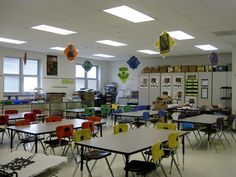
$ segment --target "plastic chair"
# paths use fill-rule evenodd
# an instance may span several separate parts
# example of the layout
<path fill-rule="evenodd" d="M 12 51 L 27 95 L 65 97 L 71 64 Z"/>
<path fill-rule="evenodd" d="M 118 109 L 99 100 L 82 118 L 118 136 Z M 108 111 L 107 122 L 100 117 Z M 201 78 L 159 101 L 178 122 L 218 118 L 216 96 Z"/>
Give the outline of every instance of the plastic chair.
<path fill-rule="evenodd" d="M 130 105 L 126 105 L 123 107 L 123 111 L 126 112 L 131 112 L 132 108 Z"/>
<path fill-rule="evenodd" d="M 46 123 L 53 122 L 62 121 L 62 116 L 50 116 L 46 118 Z"/>
<path fill-rule="evenodd" d="M 101 117 L 103 118 L 107 118 L 107 117 L 110 113 L 110 109 L 109 105 L 101 105 Z"/>
<path fill-rule="evenodd" d="M 182 175 L 179 168 L 177 163 L 174 157 L 175 154 L 177 154 L 177 151 L 179 147 L 180 142 L 179 139 L 179 132 L 177 131 L 168 135 L 168 141 L 167 143 L 168 147 L 166 148 L 164 148 L 164 154 L 163 158 L 167 158 L 171 157 L 171 164 L 169 173 L 171 174 L 172 167 L 173 165 L 173 161 L 175 165 L 181 177 L 182 177 Z"/>
<path fill-rule="evenodd" d="M 170 123 L 157 123 L 156 126 L 156 128 L 161 129 L 165 129 L 176 130 L 177 127 L 176 124 Z"/>
<path fill-rule="evenodd" d="M 164 154 L 163 148 L 160 140 L 159 140 L 154 144 L 152 145 L 151 149 L 152 159 L 151 161 L 147 161 L 133 160 L 128 163 L 128 164 L 125 168 L 125 170 L 131 171 L 134 177 L 134 175 L 133 173 L 141 174 L 144 176 L 146 176 L 146 174 L 150 173 L 156 170 L 158 168 L 156 167 L 161 167 L 162 170 L 165 176 L 166 177 L 167 177 L 166 173 L 162 165 L 161 161 Z"/>
<path fill-rule="evenodd" d="M 92 121 L 86 121 L 88 122 L 83 122 L 82 125 L 82 129 L 90 129 L 91 135 L 93 137 L 99 137 L 97 136 L 98 132 L 95 132 L 94 122 Z"/>
<path fill-rule="evenodd" d="M 232 131 L 232 129 L 233 123 L 235 119 L 235 115 L 229 115 L 227 118 L 227 125 L 225 126 L 224 127 L 225 130 L 229 132 L 231 136 L 235 143 L 236 143 L 236 140 Z"/>
<path fill-rule="evenodd" d="M 17 114 L 18 112 L 18 110 L 5 110 L 5 114 Z"/>
<path fill-rule="evenodd" d="M 88 171 L 90 177 L 92 177 L 92 175 L 91 173 L 96 164 L 97 160 L 104 158 L 105 158 L 107 164 L 111 174 L 114 177 L 111 167 L 108 161 L 107 157 L 111 155 L 111 153 L 106 151 L 100 150 L 93 150 L 89 148 L 86 148 L 84 152 L 83 156 L 86 162 L 86 167 Z M 91 136 L 90 129 L 79 129 L 81 130 L 76 130 L 74 133 L 73 139 L 74 139 L 75 146 L 78 147 L 77 142 L 81 142 L 82 141 L 91 139 Z M 95 161 L 91 169 L 91 171 L 89 167 L 88 162 L 92 160 L 96 160 Z"/>
<path fill-rule="evenodd" d="M 47 146 L 45 152 L 47 155 L 47 149 L 50 148 L 52 149 L 54 156 L 55 154 L 55 153 L 54 149 L 58 147 L 64 147 L 62 152 L 62 156 L 64 156 L 66 155 L 69 148 L 71 149 L 73 155 L 72 143 L 73 131 L 73 125 L 64 125 L 56 127 L 56 139 L 51 139 L 43 142 L 48 145 Z M 77 159 L 74 156 L 75 160 Z"/>
<path fill-rule="evenodd" d="M 6 133 L 9 139 L 10 135 L 9 137 L 9 132 L 5 130 L 8 130 L 6 128 L 9 124 L 9 116 L 7 115 L 0 115 L 0 133 L 2 133 L 2 138 L 1 143 L 3 143 L 4 134 Z"/>
<path fill-rule="evenodd" d="M 29 143 L 35 142 L 35 138 L 36 138 L 34 135 L 31 135 L 24 133 L 17 132 L 18 138 L 20 141 L 16 147 L 16 151 L 21 143 L 22 145 L 23 143 L 23 147 L 26 152 L 26 147 L 25 145 Z M 15 122 L 15 126 L 17 127 L 18 126 L 30 126 L 30 119 L 26 119 L 22 120 L 19 120 Z M 44 151 L 45 149 L 44 145 L 42 141 L 44 138 L 45 137 L 39 136 L 37 138 L 38 139 L 36 140 L 40 142 L 43 149 Z M 31 151 L 32 151 L 34 146 L 33 144 Z"/>
<path fill-rule="evenodd" d="M 138 112 L 140 110 L 146 110 L 146 105 L 138 105 L 137 108 Z"/>
<path fill-rule="evenodd" d="M 33 109 L 32 112 L 37 114 L 41 114 L 43 111 L 40 109 Z"/>
<path fill-rule="evenodd" d="M 36 123 L 37 121 L 36 113 L 34 112 L 30 112 L 32 113 L 26 113 L 24 114 L 24 118 L 30 120 L 31 123 Z"/>
<path fill-rule="evenodd" d="M 111 108 L 113 112 L 117 110 L 119 105 L 114 103 L 112 105 L 111 103 Z"/>
<path fill-rule="evenodd" d="M 150 118 L 150 116 L 149 112 L 143 112 L 143 120 L 136 120 L 130 123 L 130 124 L 135 126 L 135 127 L 139 128 L 144 125 L 146 126 L 149 124 L 147 124 Z"/>

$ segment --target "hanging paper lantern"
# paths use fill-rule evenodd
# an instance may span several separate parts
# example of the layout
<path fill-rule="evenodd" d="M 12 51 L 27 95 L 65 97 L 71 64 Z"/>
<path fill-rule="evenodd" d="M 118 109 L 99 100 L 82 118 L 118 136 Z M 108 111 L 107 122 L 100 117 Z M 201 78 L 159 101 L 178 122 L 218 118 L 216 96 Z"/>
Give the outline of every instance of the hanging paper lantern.
<path fill-rule="evenodd" d="M 164 58 L 168 55 L 171 49 L 174 45 L 175 44 L 175 40 L 169 35 L 167 31 L 163 31 L 159 38 L 159 40 L 157 40 L 155 45 L 160 51 L 161 56 Z"/>
<path fill-rule="evenodd" d="M 87 73 L 93 66 L 90 61 L 86 60 L 83 64 L 82 66 Z"/>
<path fill-rule="evenodd" d="M 118 76 L 122 83 L 125 83 L 128 79 L 129 76 L 128 69 L 127 67 L 120 67 L 119 70 Z"/>
<path fill-rule="evenodd" d="M 134 69 L 133 70 L 137 68 L 140 63 L 140 61 L 138 60 L 139 59 L 134 56 L 132 56 L 127 62 L 127 63 L 130 67 L 130 68 Z"/>
<path fill-rule="evenodd" d="M 23 59 L 24 64 L 25 66 L 28 58 L 27 55 L 27 52 L 25 51 Z"/>
<path fill-rule="evenodd" d="M 64 53 L 68 60 L 72 62 L 76 57 L 78 54 L 77 50 L 73 44 L 70 44 L 65 48 Z"/>
<path fill-rule="evenodd" d="M 210 62 L 213 67 L 216 67 L 218 63 L 218 59 L 219 60 L 217 52 L 213 51 L 209 54 L 209 58 L 208 56 Z"/>

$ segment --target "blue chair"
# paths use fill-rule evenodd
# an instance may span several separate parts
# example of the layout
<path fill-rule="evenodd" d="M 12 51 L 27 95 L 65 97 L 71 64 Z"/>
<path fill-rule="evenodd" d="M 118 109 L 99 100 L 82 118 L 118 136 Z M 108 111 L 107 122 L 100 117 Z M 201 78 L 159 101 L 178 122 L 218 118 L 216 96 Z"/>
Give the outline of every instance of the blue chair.
<path fill-rule="evenodd" d="M 149 123 L 150 116 L 149 112 L 143 112 L 143 119 L 141 120 L 136 120 L 132 122 L 131 121 L 131 125 L 133 125 L 138 128 L 144 125 L 147 126 L 148 126 L 148 121 Z"/>

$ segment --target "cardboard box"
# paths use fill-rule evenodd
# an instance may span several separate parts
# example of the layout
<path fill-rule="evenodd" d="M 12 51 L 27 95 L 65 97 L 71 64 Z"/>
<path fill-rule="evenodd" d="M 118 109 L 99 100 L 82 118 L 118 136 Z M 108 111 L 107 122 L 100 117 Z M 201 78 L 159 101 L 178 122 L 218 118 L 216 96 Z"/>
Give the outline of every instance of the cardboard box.
<path fill-rule="evenodd" d="M 212 72 L 213 70 L 211 65 L 205 65 L 205 72 Z"/>
<path fill-rule="evenodd" d="M 142 69 L 142 73 L 150 73 L 151 71 L 152 70 L 148 67 L 146 67 Z"/>
<path fill-rule="evenodd" d="M 183 65 L 182 68 L 181 66 L 182 72 L 189 72 L 189 67 L 186 65 Z"/>
<path fill-rule="evenodd" d="M 167 71 L 167 66 L 159 66 L 159 69 L 160 73 L 166 73 Z"/>
<path fill-rule="evenodd" d="M 189 72 L 197 72 L 197 66 L 195 65 L 190 65 L 188 66 L 189 70 L 188 68 Z"/>
<path fill-rule="evenodd" d="M 174 72 L 181 72 L 182 71 L 182 67 L 180 65 L 176 65 L 175 67 L 174 65 Z"/>
<path fill-rule="evenodd" d="M 203 65 L 199 65 L 201 66 L 197 66 L 197 72 L 205 72 L 205 66 Z"/>
<path fill-rule="evenodd" d="M 150 70 L 151 73 L 159 73 L 159 68 L 157 67 L 151 67 Z"/>
<path fill-rule="evenodd" d="M 174 67 L 170 66 L 167 67 L 167 72 L 170 73 L 174 72 Z"/>
<path fill-rule="evenodd" d="M 67 94 L 65 93 L 58 93 L 54 92 L 56 93 L 53 92 L 51 93 L 46 93 L 47 97 L 47 101 L 50 102 L 54 103 L 61 102 L 63 101 L 63 97 Z"/>

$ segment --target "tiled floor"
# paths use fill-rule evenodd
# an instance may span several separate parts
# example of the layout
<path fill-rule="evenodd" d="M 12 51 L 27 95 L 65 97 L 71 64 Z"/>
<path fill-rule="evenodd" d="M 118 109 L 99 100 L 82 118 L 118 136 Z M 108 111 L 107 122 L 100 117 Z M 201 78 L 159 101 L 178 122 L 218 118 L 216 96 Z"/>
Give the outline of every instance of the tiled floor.
<path fill-rule="evenodd" d="M 229 147 L 225 141 L 224 141 L 226 148 L 225 150 L 219 143 L 217 146 L 218 154 L 212 145 L 208 152 L 204 143 L 200 148 L 196 148 L 196 144 L 195 143 L 193 151 L 190 146 L 186 140 L 185 170 L 182 170 L 182 156 L 181 151 L 179 151 L 180 165 L 181 171 L 183 177 L 234 177 L 236 174 L 236 145 L 228 134 L 229 139 L 232 147 Z M 81 174 L 80 170 L 70 154 L 68 163 L 61 167 L 55 170 L 39 175 L 41 177 L 55 176 L 62 177 L 85 176 L 85 177 L 89 176 L 85 167 L 83 175 Z M 100 177 L 111 176 L 107 166 L 104 159 L 100 159 L 97 163 L 92 173 L 93 177 Z M 121 155 L 118 155 L 115 161 L 112 166 L 112 168 L 115 177 L 124 177 L 124 163 Z M 173 165 L 172 174 L 168 173 L 170 163 L 170 159 L 163 159 L 163 165 L 169 177 L 178 177 L 179 175 L 175 167 Z M 9 142 L 8 138 L 5 136 L 3 144 L 0 144 L 0 157 L 5 154 L 10 153 Z M 105 127 L 104 136 L 112 133 L 111 122 L 109 127 L 109 125 Z M 137 154 L 133 156 L 132 155 L 131 159 L 143 159 L 140 154 Z M 164 176 L 161 170 L 158 168 L 157 172 L 159 176 Z M 189 137 L 194 144 L 195 141 L 193 136 Z M 156 176 L 156 174 L 151 174 L 148 176 Z M 22 145 L 18 150 L 23 150 Z M 113 155 L 108 159 L 111 160 Z M 92 166 L 92 164 L 89 165 Z"/>

